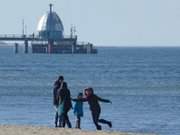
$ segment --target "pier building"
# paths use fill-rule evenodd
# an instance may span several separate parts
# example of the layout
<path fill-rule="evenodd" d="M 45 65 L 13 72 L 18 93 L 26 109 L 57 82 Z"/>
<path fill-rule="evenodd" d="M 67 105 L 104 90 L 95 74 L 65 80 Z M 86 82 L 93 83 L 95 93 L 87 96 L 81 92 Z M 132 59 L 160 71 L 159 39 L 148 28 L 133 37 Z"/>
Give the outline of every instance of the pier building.
<path fill-rule="evenodd" d="M 33 34 L 29 35 L 25 35 L 24 33 L 21 35 L 0 35 L 0 41 L 24 41 L 25 49 L 25 53 L 28 53 L 29 46 L 29 42 L 31 42 L 32 53 L 50 53 L 48 54 L 55 53 L 62 53 L 60 54 L 69 53 L 76 54 L 81 53 L 90 54 L 97 53 L 97 49 L 95 49 L 92 43 L 79 42 L 77 37 L 79 36 L 75 35 L 74 28 L 72 27 L 68 36 L 64 34 L 64 27 L 62 22 L 60 18 L 57 13 L 53 10 L 52 4 L 50 4 L 49 7 L 49 11 L 42 16 L 38 23 L 37 28 L 37 35 Z M 19 44 L 15 43 L 15 52 L 18 53 L 18 48 Z"/>

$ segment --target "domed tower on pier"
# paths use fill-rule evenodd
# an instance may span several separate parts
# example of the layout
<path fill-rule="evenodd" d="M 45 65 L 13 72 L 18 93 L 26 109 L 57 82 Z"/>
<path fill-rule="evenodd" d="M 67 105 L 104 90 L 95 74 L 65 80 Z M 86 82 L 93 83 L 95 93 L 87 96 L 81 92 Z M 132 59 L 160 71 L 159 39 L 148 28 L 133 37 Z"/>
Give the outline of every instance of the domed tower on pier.
<path fill-rule="evenodd" d="M 71 27 L 71 31 L 70 35 L 64 35 L 64 28 L 61 20 L 57 14 L 57 13 L 53 11 L 52 6 L 52 4 L 49 5 L 50 8 L 48 12 L 42 16 L 38 24 L 37 30 L 38 34 L 38 35 L 34 37 L 38 38 L 30 44 L 32 44 L 32 53 L 62 53 L 60 54 L 69 53 L 97 53 L 97 50 L 92 47 L 94 46 L 90 43 L 86 43 L 82 42 L 82 43 L 77 42 L 77 34 L 76 36 L 73 32 L 73 30 Z"/>
<path fill-rule="evenodd" d="M 53 41 L 57 41 L 61 40 L 64 36 L 63 37 L 64 28 L 61 20 L 57 14 L 57 13 L 53 11 L 52 6 L 52 4 L 49 4 L 50 8 L 49 12 L 48 12 L 42 16 L 38 24 L 37 30 L 40 38 L 42 38 L 44 40 Z"/>

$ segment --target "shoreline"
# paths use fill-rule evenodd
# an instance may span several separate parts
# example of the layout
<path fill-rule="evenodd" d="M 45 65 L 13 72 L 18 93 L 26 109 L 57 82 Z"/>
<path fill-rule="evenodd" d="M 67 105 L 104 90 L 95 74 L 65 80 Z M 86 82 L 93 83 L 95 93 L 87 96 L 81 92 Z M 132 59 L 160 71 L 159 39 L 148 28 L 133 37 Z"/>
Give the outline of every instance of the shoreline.
<path fill-rule="evenodd" d="M 118 132 L 114 132 L 98 131 L 88 131 L 76 129 L 60 128 L 52 128 L 44 126 L 29 126 L 23 125 L 25 126 L 7 125 L 0 125 L 0 135 L 19 135 L 23 133 L 23 135 L 156 135 L 154 134 L 136 133 L 132 133 Z"/>

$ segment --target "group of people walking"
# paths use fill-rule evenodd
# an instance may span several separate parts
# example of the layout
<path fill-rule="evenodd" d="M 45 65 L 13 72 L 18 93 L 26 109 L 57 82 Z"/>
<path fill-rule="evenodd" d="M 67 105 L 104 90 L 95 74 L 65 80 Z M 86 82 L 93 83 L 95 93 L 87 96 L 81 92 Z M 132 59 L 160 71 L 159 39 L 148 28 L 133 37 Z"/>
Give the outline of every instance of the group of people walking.
<path fill-rule="evenodd" d="M 56 111 L 55 120 L 55 127 L 65 127 L 66 124 L 69 128 L 72 128 L 72 126 L 68 116 L 68 112 L 73 108 L 74 109 L 74 113 L 77 119 L 76 120 L 76 125 L 75 127 L 80 129 L 81 127 L 81 117 L 83 117 L 83 102 L 88 102 L 92 116 L 92 118 L 97 130 L 101 130 L 102 128 L 100 124 L 98 123 L 107 124 L 111 129 L 112 125 L 111 121 L 103 120 L 105 119 L 100 119 L 101 108 L 100 107 L 99 101 L 109 103 L 111 103 L 111 101 L 106 99 L 103 99 L 96 95 L 94 92 L 93 88 L 87 88 L 84 90 L 84 94 L 79 92 L 77 98 L 72 98 L 71 95 L 70 91 L 67 84 L 64 80 L 64 78 L 63 76 L 59 76 L 57 80 L 56 80 L 54 84 L 53 95 L 53 103 Z M 72 101 L 75 102 L 74 108 L 72 105 Z"/>

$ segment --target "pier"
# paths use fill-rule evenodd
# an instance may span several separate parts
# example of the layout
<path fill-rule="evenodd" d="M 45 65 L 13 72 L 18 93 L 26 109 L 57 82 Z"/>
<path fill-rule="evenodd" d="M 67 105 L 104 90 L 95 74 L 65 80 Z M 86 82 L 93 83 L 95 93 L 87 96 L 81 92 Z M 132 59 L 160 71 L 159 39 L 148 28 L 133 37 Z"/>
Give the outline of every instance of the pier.
<path fill-rule="evenodd" d="M 23 35 L 18 34 L 20 35 L 16 34 L 3 34 L 5 35 L 0 35 L 0 41 L 5 41 L 3 42 L 11 41 L 15 42 L 15 53 L 18 53 L 19 51 L 19 43 L 18 45 L 17 40 L 18 42 L 20 41 L 24 42 L 24 49 L 25 47 L 24 52 L 24 53 L 28 53 L 29 51 L 29 42 L 36 41 L 42 41 L 42 39 L 40 39 L 40 38 L 36 36 L 36 37 L 33 35 L 25 35 L 21 34 Z"/>
<path fill-rule="evenodd" d="M 0 35 L 0 41 L 5 41 L 3 42 L 12 41 L 14 42 L 15 50 L 16 55 L 19 51 L 19 44 L 16 42 L 24 42 L 24 53 L 28 54 L 29 50 L 29 42 L 31 42 L 32 53 L 48 53 L 46 54 L 53 53 L 57 53 L 62 54 L 66 53 L 73 54 L 92 54 L 97 53 L 97 49 L 94 48 L 92 43 L 86 42 L 88 43 L 83 42 L 81 43 L 77 41 L 77 35 L 75 34 L 76 30 L 74 26 L 71 27 L 69 36 L 64 35 L 64 27 L 62 22 L 60 18 L 56 12 L 52 10 L 52 4 L 50 4 L 49 7 L 49 12 L 48 12 L 43 15 L 38 23 L 37 31 L 37 35 L 34 34 L 34 33 L 30 35 L 24 34 L 24 19 L 23 22 L 23 27 L 22 34 L 8 34 Z"/>

